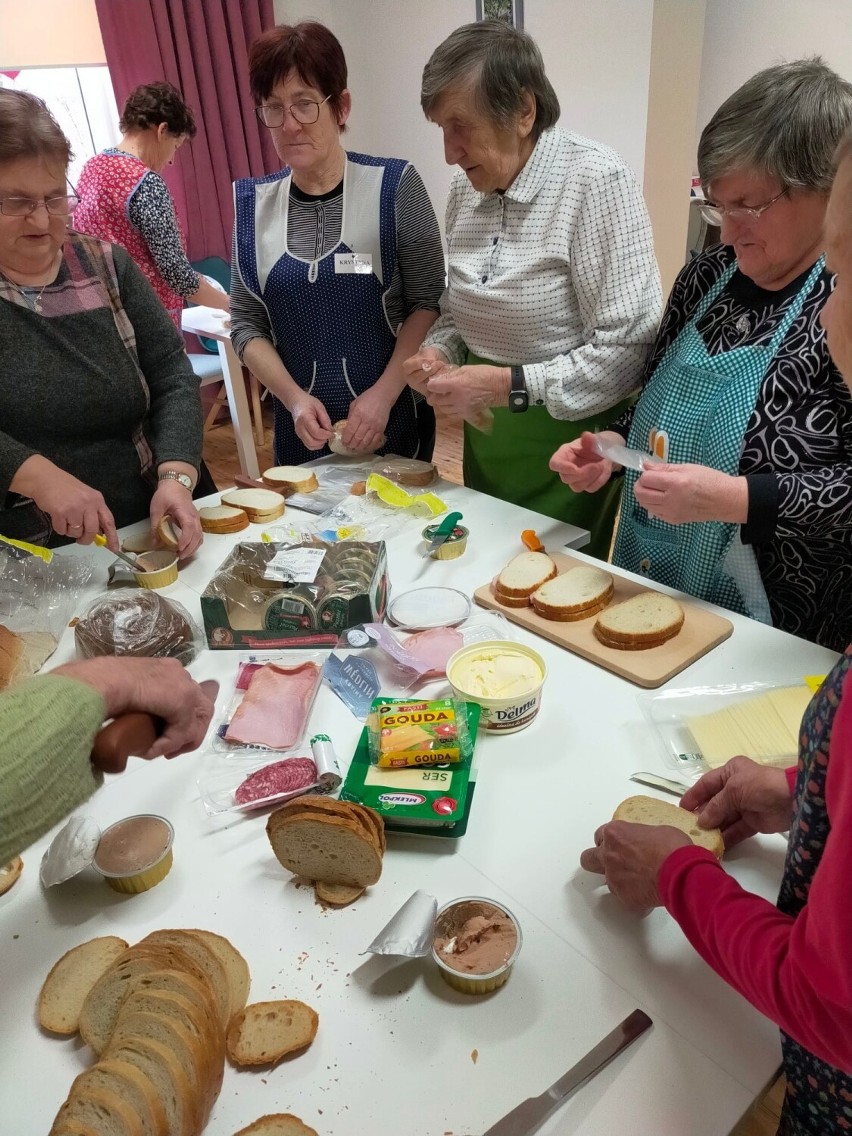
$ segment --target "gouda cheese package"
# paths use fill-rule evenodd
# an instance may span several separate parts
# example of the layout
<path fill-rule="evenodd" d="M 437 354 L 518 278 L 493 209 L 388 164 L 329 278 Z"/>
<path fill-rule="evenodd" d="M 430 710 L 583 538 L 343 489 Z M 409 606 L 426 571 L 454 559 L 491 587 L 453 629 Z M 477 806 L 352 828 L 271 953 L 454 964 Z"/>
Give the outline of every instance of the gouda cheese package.
<path fill-rule="evenodd" d="M 459 731 L 456 705 L 453 699 L 429 700 L 374 699 L 369 724 L 372 762 L 382 768 L 402 768 L 412 766 L 459 763 L 464 757 Z"/>

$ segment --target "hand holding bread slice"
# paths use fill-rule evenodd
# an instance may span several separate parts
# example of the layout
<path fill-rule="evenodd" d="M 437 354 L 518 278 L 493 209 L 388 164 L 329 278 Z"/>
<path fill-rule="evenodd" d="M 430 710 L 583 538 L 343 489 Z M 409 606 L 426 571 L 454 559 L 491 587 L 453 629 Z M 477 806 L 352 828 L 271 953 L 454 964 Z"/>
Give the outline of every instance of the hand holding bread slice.
<path fill-rule="evenodd" d="M 646 825 L 675 827 L 687 835 L 693 843 L 708 850 L 721 859 L 725 849 L 721 832 L 718 828 L 704 829 L 699 826 L 696 815 L 678 806 L 659 799 L 644 795 L 635 795 L 624 800 L 616 809 L 613 819 Z"/>

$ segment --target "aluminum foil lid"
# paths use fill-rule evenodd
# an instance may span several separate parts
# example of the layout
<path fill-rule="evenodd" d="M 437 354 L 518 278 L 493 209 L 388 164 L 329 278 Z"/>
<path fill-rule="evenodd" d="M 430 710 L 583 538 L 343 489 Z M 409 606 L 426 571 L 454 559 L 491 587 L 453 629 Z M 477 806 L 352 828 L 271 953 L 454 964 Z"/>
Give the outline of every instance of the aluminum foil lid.
<path fill-rule="evenodd" d="M 61 883 L 77 875 L 92 863 L 101 837 L 101 829 L 92 817 L 83 815 L 72 816 L 56 836 L 44 854 L 40 868 L 40 879 L 43 886 L 47 888 Z"/>
<path fill-rule="evenodd" d="M 430 953 L 438 907 L 437 899 L 422 890 L 417 890 L 401 907 L 365 951 L 361 953 L 409 957 L 423 957 Z"/>

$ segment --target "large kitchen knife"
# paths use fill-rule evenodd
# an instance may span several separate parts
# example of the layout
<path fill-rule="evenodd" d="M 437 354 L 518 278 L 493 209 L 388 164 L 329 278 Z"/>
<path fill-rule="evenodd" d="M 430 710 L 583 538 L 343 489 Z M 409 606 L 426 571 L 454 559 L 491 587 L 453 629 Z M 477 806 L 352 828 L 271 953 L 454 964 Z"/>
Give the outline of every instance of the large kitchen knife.
<path fill-rule="evenodd" d="M 483 1136 L 531 1136 L 555 1109 L 561 1105 L 570 1094 L 595 1075 L 619 1053 L 633 1042 L 652 1025 L 652 1020 L 643 1012 L 637 1009 L 633 1012 L 565 1074 L 539 1096 L 528 1098 L 486 1131 Z"/>

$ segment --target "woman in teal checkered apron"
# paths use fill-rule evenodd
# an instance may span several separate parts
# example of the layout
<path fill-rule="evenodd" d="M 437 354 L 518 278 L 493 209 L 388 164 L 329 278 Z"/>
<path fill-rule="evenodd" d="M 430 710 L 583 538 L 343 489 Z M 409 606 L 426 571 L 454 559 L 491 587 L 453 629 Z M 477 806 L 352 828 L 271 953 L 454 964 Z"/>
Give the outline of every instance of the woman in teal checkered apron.
<path fill-rule="evenodd" d="M 793 298 L 768 345 L 748 345 L 711 355 L 696 327 L 736 271 L 736 262 L 726 269 L 666 353 L 640 398 L 629 434 L 630 447 L 659 452 L 670 462 L 696 463 L 735 476 L 738 470 L 743 438 L 765 374 L 823 269 L 824 258 L 818 259 L 797 296 Z M 612 562 L 659 582 L 769 623 L 769 606 L 752 548 L 741 543 L 738 524 L 712 520 L 673 525 L 652 516 L 637 502 L 634 488 L 640 473 L 626 469 L 621 514 Z"/>

